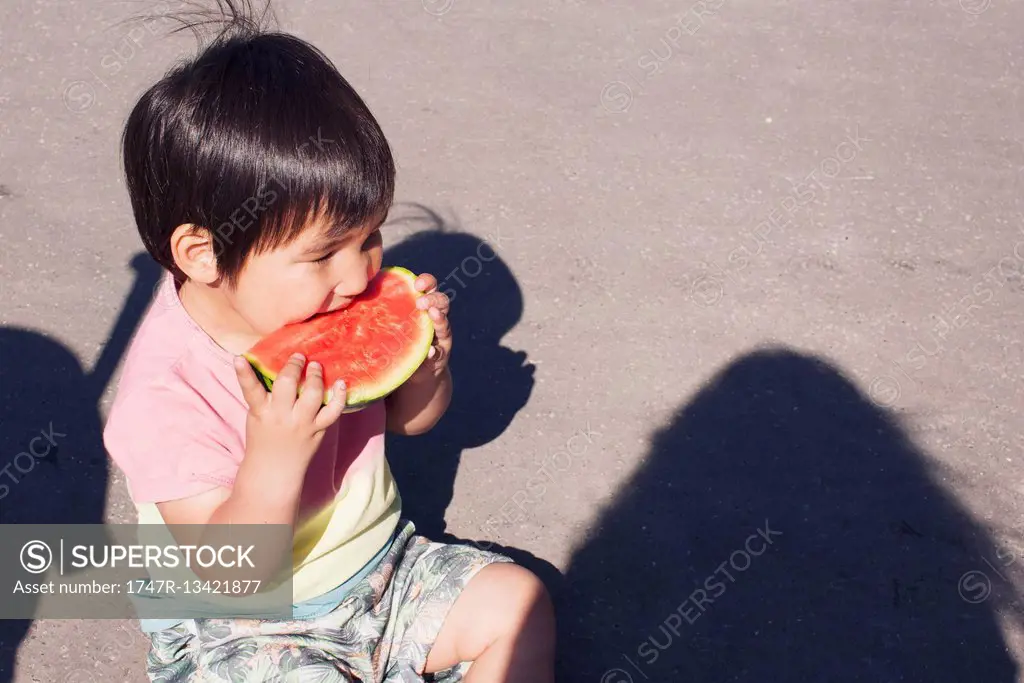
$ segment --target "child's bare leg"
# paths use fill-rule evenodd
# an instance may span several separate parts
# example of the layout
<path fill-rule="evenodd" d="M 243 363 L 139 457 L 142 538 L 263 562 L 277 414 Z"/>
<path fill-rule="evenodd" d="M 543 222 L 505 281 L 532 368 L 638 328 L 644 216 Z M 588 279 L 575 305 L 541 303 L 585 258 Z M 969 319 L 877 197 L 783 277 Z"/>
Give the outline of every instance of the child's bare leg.
<path fill-rule="evenodd" d="M 450 611 L 428 656 L 426 671 L 430 673 L 449 668 L 463 661 L 474 662 L 466 677 L 466 683 L 554 683 L 555 628 L 554 610 L 549 596 L 541 581 L 532 573 L 516 564 L 500 563 L 486 566 L 471 580 Z"/>

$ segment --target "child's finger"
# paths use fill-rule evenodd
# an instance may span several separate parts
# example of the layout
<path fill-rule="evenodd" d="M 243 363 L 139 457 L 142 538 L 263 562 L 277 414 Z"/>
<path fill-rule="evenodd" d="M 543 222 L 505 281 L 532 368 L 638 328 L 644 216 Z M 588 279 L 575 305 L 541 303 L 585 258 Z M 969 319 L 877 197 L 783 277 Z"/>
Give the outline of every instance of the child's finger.
<path fill-rule="evenodd" d="M 417 289 L 422 292 L 428 292 L 435 288 L 437 284 L 436 278 L 432 275 L 428 273 L 424 273 L 418 277 L 415 284 Z"/>
<path fill-rule="evenodd" d="M 453 344 L 451 336 L 447 336 L 438 338 L 437 345 L 441 350 L 444 356 L 446 357 L 450 355 Z"/>
<path fill-rule="evenodd" d="M 276 377 L 271 393 L 274 399 L 279 401 L 283 400 L 289 405 L 294 402 L 298 392 L 298 386 L 306 360 L 301 353 L 294 353 Z"/>
<path fill-rule="evenodd" d="M 246 359 L 242 356 L 236 356 L 233 363 L 237 378 L 245 401 L 250 409 L 263 404 L 267 398 L 267 392 L 264 386 L 258 378 L 254 369 Z"/>
<path fill-rule="evenodd" d="M 429 359 L 435 363 L 439 363 L 446 359 L 450 350 L 450 345 L 446 348 L 444 343 L 439 341 L 438 343 L 431 346 L 428 353 Z"/>
<path fill-rule="evenodd" d="M 424 310 L 431 308 L 435 308 L 447 314 L 450 307 L 450 301 L 446 294 L 436 292 L 420 297 L 417 301 L 417 308 Z"/>
<path fill-rule="evenodd" d="M 347 396 L 347 390 L 343 381 L 339 380 L 332 385 L 332 396 L 329 402 L 320 409 L 314 421 L 314 424 L 317 430 L 325 430 L 338 420 L 342 413 L 345 407 Z"/>
<path fill-rule="evenodd" d="M 306 377 L 297 401 L 295 407 L 304 413 L 313 416 L 319 409 L 323 402 L 324 391 L 323 372 L 320 363 L 313 361 L 306 367 Z"/>
<path fill-rule="evenodd" d="M 435 335 L 440 338 L 450 336 L 450 324 L 448 318 L 446 316 L 436 309 L 430 309 L 430 316 L 433 322 L 434 326 Z"/>

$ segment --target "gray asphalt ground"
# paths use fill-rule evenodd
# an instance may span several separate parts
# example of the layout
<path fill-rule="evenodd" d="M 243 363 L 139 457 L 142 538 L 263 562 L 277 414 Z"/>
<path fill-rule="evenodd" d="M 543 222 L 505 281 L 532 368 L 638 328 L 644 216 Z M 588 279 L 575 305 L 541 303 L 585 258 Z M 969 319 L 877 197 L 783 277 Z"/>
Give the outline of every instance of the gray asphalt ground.
<path fill-rule="evenodd" d="M 431 535 L 497 545 L 547 580 L 560 613 L 560 680 L 575 682 L 723 681 L 1020 681 L 1024 649 L 1019 592 L 1022 560 L 1024 257 L 1021 4 L 1005 0 L 658 1 L 412 0 L 385 3 L 280 1 L 279 24 L 322 47 L 369 102 L 392 142 L 399 164 L 399 197 L 386 237 L 390 261 L 435 273 L 454 295 L 456 403 L 435 434 L 390 444 L 408 512 Z M 117 156 L 119 131 L 133 100 L 194 40 L 116 23 L 141 7 L 127 2 L 6 0 L 0 6 L 0 372 L 3 418 L 0 466 L 11 465 L 0 510 L 3 523 L 134 521 L 122 478 L 106 466 L 98 433 L 115 388 L 119 359 L 154 283 L 132 223 Z M 0 681 L 31 682 L 144 681 L 144 642 L 131 620 L 4 621 Z M 15 459 L 42 430 L 57 444 L 37 461 Z"/>

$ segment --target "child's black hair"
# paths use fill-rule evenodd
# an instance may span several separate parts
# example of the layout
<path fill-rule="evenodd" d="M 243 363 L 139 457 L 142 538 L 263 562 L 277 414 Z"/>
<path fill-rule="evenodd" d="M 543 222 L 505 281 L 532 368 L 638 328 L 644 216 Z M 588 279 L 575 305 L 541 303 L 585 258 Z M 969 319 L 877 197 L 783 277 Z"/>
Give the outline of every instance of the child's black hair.
<path fill-rule="evenodd" d="M 222 30 L 194 57 L 176 66 L 144 93 L 127 118 L 122 140 L 125 177 L 133 211 L 142 241 L 153 258 L 179 278 L 183 276 L 171 256 L 170 235 L 179 225 L 190 224 L 209 231 L 215 242 L 218 268 L 228 283 L 234 282 L 249 254 L 288 243 L 314 216 L 326 218 L 337 235 L 357 226 L 383 221 L 394 199 L 395 165 L 389 144 L 366 104 L 321 51 L 293 35 L 262 30 L 250 7 L 226 0 L 217 0 Z M 178 19 L 184 30 L 211 23 Z"/>

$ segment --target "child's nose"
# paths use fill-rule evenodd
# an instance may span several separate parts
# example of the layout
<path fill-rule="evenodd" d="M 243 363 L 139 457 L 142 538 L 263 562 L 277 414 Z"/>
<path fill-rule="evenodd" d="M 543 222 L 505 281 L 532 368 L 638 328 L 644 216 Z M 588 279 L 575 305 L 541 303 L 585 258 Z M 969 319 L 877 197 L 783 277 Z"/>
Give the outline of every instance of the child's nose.
<path fill-rule="evenodd" d="M 366 272 L 357 272 L 346 278 L 334 288 L 334 293 L 340 297 L 355 297 L 362 293 L 367 287 L 369 280 Z"/>

